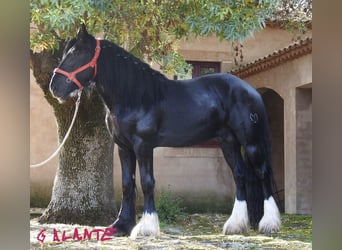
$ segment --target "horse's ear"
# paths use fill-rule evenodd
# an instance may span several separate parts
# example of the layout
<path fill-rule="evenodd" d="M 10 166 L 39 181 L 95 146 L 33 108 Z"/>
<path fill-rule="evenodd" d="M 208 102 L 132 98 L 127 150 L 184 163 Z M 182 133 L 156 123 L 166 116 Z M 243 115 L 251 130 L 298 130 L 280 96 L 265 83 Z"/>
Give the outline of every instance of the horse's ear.
<path fill-rule="evenodd" d="M 87 33 L 86 27 L 84 23 L 82 23 L 77 35 L 77 39 L 84 40 L 89 36 L 88 31 Z"/>

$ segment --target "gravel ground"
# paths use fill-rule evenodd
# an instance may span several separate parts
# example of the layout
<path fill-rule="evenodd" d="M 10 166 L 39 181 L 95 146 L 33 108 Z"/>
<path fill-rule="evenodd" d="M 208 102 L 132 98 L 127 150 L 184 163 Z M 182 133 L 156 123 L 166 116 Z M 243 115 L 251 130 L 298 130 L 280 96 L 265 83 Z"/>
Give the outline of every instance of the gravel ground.
<path fill-rule="evenodd" d="M 114 238 L 106 235 L 106 228 L 64 224 L 39 224 L 36 217 L 30 220 L 30 243 L 31 249 L 137 249 L 201 249 L 205 250 L 212 249 L 299 249 L 312 249 L 311 232 L 311 217 L 303 217 L 283 215 L 283 227 L 280 233 L 267 236 L 259 234 L 253 230 L 247 235 L 232 235 L 228 236 L 221 233 L 222 227 L 227 217 L 226 215 L 210 214 L 195 214 L 191 215 L 183 215 L 179 218 L 177 223 L 172 225 L 161 225 L 161 235 L 157 237 L 139 237 L 135 240 L 132 240 L 127 237 Z M 84 233 L 89 236 L 84 240 Z"/>

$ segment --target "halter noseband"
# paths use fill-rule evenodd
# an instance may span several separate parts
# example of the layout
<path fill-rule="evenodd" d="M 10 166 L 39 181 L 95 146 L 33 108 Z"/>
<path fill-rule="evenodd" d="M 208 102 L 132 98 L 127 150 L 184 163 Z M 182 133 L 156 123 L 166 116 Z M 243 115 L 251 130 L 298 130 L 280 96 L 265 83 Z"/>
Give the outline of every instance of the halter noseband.
<path fill-rule="evenodd" d="M 100 40 L 98 39 L 96 39 L 96 46 L 94 56 L 90 62 L 71 72 L 70 73 L 63 70 L 59 68 L 55 68 L 54 73 L 58 73 L 63 75 L 66 76 L 69 81 L 74 83 L 76 85 L 81 89 L 83 88 L 82 84 L 76 79 L 77 74 L 85 70 L 90 67 L 93 68 L 94 68 L 94 73 L 92 78 L 93 80 L 96 76 L 97 72 L 97 60 L 99 56 L 101 48 L 100 47 Z"/>

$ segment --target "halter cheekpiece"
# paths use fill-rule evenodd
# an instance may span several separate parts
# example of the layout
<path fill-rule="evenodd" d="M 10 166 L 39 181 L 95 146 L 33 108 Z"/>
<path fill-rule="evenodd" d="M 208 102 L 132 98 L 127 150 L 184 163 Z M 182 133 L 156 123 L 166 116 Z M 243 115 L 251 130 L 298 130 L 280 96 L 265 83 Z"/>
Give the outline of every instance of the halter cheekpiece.
<path fill-rule="evenodd" d="M 63 75 L 66 76 L 68 81 L 72 82 L 76 85 L 81 89 L 83 88 L 82 84 L 76 79 L 77 74 L 89 68 L 93 68 L 94 69 L 94 73 L 92 78 L 93 80 L 96 76 L 97 72 L 97 60 L 100 54 L 101 47 L 100 46 L 100 40 L 98 39 L 96 39 L 96 44 L 94 56 L 93 56 L 92 60 L 88 63 L 69 73 L 59 68 L 55 68 L 54 73 L 58 73 Z"/>

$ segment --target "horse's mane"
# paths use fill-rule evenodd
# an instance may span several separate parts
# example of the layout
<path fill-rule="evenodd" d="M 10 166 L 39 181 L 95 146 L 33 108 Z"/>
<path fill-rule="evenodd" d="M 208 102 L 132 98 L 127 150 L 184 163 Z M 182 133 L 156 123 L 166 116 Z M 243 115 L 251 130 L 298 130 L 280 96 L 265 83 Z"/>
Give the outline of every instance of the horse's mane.
<path fill-rule="evenodd" d="M 107 102 L 111 101 L 110 105 L 121 104 L 127 107 L 135 107 L 142 106 L 147 108 L 163 99 L 163 89 L 166 88 L 166 82 L 171 81 L 159 72 L 153 69 L 146 63 L 137 58 L 117 45 L 104 39 L 101 43 L 101 54 L 98 63 L 99 74 L 98 75 L 98 84 L 100 84 L 103 89 L 104 94 L 107 95 Z"/>

